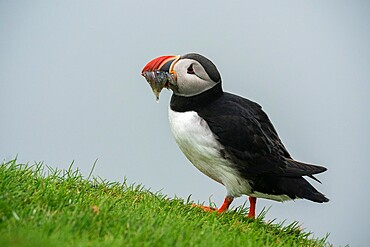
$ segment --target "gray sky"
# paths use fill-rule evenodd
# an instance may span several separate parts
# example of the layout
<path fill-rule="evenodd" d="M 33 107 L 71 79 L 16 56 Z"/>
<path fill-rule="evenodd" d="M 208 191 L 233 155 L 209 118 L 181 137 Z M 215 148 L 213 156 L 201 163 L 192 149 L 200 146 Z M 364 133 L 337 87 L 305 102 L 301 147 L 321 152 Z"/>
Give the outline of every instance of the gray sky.
<path fill-rule="evenodd" d="M 225 189 L 195 169 L 182 154 L 171 135 L 167 119 L 168 103 L 171 93 L 164 91 L 158 104 L 144 78 L 140 76 L 141 69 L 150 60 L 160 55 L 198 52 L 210 58 L 217 66 L 222 76 L 224 89 L 260 103 L 274 124 L 282 140 L 295 159 L 325 165 L 329 170 L 318 177 L 324 184 L 312 183 L 332 200 L 326 204 L 316 204 L 305 200 L 281 203 L 261 199 L 257 203 L 257 211 L 271 206 L 266 218 L 290 221 L 297 220 L 318 237 L 331 233 L 329 240 L 336 245 L 366 246 L 370 241 L 369 197 L 370 149 L 370 45 L 370 1 L 240 1 L 167 1 L 0 1 L 0 117 L 0 160 L 9 160 L 17 155 L 20 162 L 44 161 L 47 165 L 66 169 L 72 161 L 87 175 L 95 159 L 99 159 L 94 174 L 111 181 L 122 181 L 125 176 L 129 182 L 141 183 L 153 191 L 161 191 L 171 197 L 175 195 L 186 198 L 191 194 L 193 200 L 208 203 L 209 198 L 219 205 L 223 200 Z M 242 205 L 248 197 L 241 197 L 232 206 Z"/>

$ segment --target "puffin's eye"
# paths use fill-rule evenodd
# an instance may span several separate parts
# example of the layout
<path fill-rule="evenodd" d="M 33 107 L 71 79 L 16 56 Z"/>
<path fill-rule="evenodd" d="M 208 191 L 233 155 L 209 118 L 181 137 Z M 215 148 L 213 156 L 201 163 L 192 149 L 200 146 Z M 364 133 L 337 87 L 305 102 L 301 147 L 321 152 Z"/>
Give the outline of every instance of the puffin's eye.
<path fill-rule="evenodd" d="M 187 71 L 188 74 L 195 74 L 192 63 L 188 68 Z"/>

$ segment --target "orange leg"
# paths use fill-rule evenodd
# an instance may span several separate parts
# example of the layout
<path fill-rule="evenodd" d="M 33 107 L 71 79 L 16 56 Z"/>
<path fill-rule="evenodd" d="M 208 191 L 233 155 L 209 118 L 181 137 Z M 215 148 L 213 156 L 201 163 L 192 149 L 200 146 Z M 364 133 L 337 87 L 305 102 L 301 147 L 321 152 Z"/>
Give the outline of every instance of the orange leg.
<path fill-rule="evenodd" d="M 218 208 L 218 213 L 220 213 L 224 212 L 228 209 L 234 198 L 232 197 L 230 197 L 226 196 L 223 203 L 219 209 Z"/>
<path fill-rule="evenodd" d="M 216 212 L 221 213 L 227 211 L 227 210 L 232 202 L 234 198 L 226 196 L 223 203 L 219 209 L 210 207 L 208 206 L 202 206 L 193 204 L 192 206 L 196 207 L 200 207 L 203 208 L 204 211 L 209 212 L 218 211 Z"/>
<path fill-rule="evenodd" d="M 255 212 L 256 202 L 257 198 L 255 197 L 251 197 L 250 195 L 249 199 L 250 205 L 248 216 L 248 218 L 255 218 Z"/>

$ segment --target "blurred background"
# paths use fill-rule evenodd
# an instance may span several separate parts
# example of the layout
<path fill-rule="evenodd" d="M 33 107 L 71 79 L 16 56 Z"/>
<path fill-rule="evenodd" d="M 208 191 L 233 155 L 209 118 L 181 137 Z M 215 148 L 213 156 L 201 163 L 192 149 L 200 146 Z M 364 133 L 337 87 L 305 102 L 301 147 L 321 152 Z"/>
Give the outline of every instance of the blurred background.
<path fill-rule="evenodd" d="M 326 166 L 328 171 L 317 176 L 323 183 L 311 182 L 332 200 L 326 204 L 318 204 L 303 200 L 292 202 L 279 203 L 262 199 L 257 201 L 257 212 L 270 207 L 266 219 L 289 223 L 297 219 L 307 231 L 312 231 L 315 237 L 323 237 L 330 232 L 329 241 L 336 245 L 367 246 L 370 240 L 369 198 L 370 140 L 370 1 L 228 1 L 156 1 L 0 1 L 0 162 L 7 161 L 17 156 L 19 162 L 39 162 L 62 169 L 67 168 L 72 162 L 86 177 L 98 158 L 93 175 L 112 181 L 122 182 L 126 176 L 129 183 L 142 184 L 153 191 L 160 191 L 170 197 L 190 198 L 195 201 L 208 204 L 209 199 L 220 206 L 226 193 L 224 188 L 196 170 L 180 151 L 171 135 L 167 119 L 168 103 L 172 92 L 164 91 L 158 104 L 145 79 L 140 76 L 141 69 L 150 60 L 160 55 L 198 53 L 205 55 L 217 65 L 222 77 L 224 90 L 254 100 L 263 106 L 276 128 L 283 142 L 295 159 Z M 248 200 L 245 195 L 233 203 L 234 208 Z"/>

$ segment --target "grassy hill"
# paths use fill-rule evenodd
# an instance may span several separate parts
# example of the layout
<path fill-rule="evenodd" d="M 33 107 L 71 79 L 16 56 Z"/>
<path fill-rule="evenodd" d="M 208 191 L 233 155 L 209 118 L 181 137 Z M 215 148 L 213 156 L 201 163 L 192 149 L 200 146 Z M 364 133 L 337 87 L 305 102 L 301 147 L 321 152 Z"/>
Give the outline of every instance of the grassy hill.
<path fill-rule="evenodd" d="M 310 234 L 299 230 L 297 222 L 284 227 L 280 224 L 265 223 L 262 215 L 253 221 L 245 217 L 246 208 L 242 208 L 222 214 L 204 212 L 200 209 L 191 206 L 192 202 L 181 199 L 170 199 L 160 193 L 153 193 L 138 185 L 129 185 L 125 183 L 110 182 L 95 178 L 84 179 L 78 170 L 58 170 L 38 164 L 32 166 L 17 164 L 16 159 L 0 165 L 0 246 L 328 246 L 326 238 L 310 240 Z"/>

